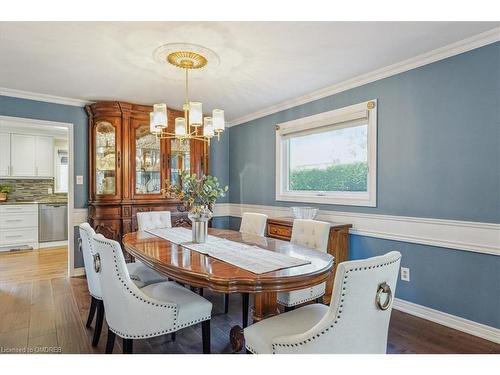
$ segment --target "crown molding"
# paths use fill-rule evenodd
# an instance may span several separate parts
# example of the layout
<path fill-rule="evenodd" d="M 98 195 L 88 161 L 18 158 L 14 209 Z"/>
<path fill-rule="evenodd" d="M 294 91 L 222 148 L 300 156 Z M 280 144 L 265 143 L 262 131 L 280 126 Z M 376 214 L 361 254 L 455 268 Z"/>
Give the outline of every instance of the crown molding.
<path fill-rule="evenodd" d="M 0 87 L 0 96 L 5 96 L 17 98 L 39 101 L 50 103 L 66 105 L 79 107 L 83 107 L 92 102 L 79 99 L 70 98 L 39 93 L 32 92 Z"/>
<path fill-rule="evenodd" d="M 239 125 L 250 121 L 256 119 L 326 97 L 385 78 L 401 73 L 435 62 L 496 42 L 500 40 L 500 26 L 493 29 L 462 40 L 416 56 L 412 58 L 393 64 L 324 88 L 299 97 L 276 104 L 250 114 L 240 117 L 228 122 L 225 126 L 229 127 Z"/>

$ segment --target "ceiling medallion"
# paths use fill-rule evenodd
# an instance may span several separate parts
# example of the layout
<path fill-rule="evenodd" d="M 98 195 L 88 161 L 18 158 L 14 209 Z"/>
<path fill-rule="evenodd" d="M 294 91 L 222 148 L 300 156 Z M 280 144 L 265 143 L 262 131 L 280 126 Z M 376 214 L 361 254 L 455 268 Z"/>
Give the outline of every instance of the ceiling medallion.
<path fill-rule="evenodd" d="M 205 48 L 197 45 L 180 44 L 176 43 L 163 46 L 156 50 L 154 56 L 157 61 L 162 58 L 165 61 L 176 67 L 184 70 L 185 76 L 185 99 L 182 108 L 184 112 L 184 116 L 175 118 L 175 122 L 169 130 L 167 105 L 164 103 L 154 104 L 153 110 L 150 114 L 150 132 L 160 138 L 169 139 L 177 139 L 183 142 L 191 139 L 204 141 L 209 144 L 211 139 L 216 135 L 218 140 L 225 128 L 224 111 L 221 109 L 213 109 L 212 116 L 204 116 L 201 102 L 194 102 L 189 100 L 189 71 L 205 67 L 208 63 L 213 61 L 218 63 L 218 57 L 215 59 L 216 54 L 207 49 L 210 58 L 201 53 Z M 178 50 L 173 50 L 173 46 L 182 48 Z"/>
<path fill-rule="evenodd" d="M 202 68 L 207 65 L 207 59 L 203 56 L 195 52 L 189 51 L 177 51 L 170 53 L 167 57 L 167 61 L 171 64 L 179 68 L 196 69 Z"/>

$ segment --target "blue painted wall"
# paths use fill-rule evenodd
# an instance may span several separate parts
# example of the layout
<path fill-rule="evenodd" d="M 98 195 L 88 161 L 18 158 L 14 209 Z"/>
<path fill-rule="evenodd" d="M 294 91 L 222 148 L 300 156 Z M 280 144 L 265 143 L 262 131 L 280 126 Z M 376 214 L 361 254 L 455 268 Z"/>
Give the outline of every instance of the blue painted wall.
<path fill-rule="evenodd" d="M 484 222 L 500 223 L 500 43 L 496 43 L 428 65 L 230 128 L 229 133 L 229 163 L 230 202 L 235 203 L 287 206 L 296 204 L 275 201 L 275 124 L 373 99 L 378 99 L 378 153 L 377 208 L 333 205 L 320 205 L 323 209 Z M 411 283 L 398 281 L 397 297 L 425 306 L 488 325 L 500 328 L 500 257 L 457 250 L 351 235 L 350 240 L 350 259 L 360 259 L 378 255 L 391 250 L 398 250 L 403 254 L 402 265 L 411 268 Z M 235 229 L 239 228 L 240 218 L 218 218 L 217 225 Z"/>
<path fill-rule="evenodd" d="M 500 70 L 500 43 L 496 43 L 472 51 L 277 113 L 229 129 L 229 162 L 230 202 L 239 203 L 288 206 L 296 204 L 275 201 L 275 124 L 378 98 L 378 195 L 376 208 L 345 206 L 321 206 L 326 209 L 396 215 L 500 223 Z"/>
<path fill-rule="evenodd" d="M 74 124 L 74 175 L 84 175 L 84 185 L 75 185 L 74 204 L 75 208 L 82 208 L 87 207 L 88 195 L 88 135 L 87 131 L 88 127 L 87 123 L 88 119 L 86 114 L 84 108 L 43 102 L 3 96 L 0 96 L 0 115 L 43 120 L 65 122 Z"/>

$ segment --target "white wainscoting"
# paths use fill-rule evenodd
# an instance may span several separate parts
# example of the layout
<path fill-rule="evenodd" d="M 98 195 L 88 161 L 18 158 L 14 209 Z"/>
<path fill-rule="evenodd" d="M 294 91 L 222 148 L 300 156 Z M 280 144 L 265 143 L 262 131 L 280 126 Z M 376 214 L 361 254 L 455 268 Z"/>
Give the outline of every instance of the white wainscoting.
<path fill-rule="evenodd" d="M 320 210 L 316 219 L 350 223 L 354 225 L 349 233 L 365 236 L 442 247 L 447 248 L 496 255 L 500 255 L 500 224 L 451 220 L 373 214 Z M 266 214 L 273 217 L 289 216 L 289 208 L 285 207 L 227 203 L 220 203 L 215 205 L 215 216 L 228 216 L 241 217 L 243 212 L 254 212 Z"/>

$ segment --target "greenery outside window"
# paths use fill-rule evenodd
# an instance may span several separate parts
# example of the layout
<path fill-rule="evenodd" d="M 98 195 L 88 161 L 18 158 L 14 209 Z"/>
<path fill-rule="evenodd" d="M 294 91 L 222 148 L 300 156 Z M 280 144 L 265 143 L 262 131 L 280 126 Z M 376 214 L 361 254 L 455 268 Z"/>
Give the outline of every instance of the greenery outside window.
<path fill-rule="evenodd" d="M 366 102 L 276 125 L 276 200 L 281 201 L 366 206 L 376 206 L 376 151 L 377 103 L 375 99 Z"/>

